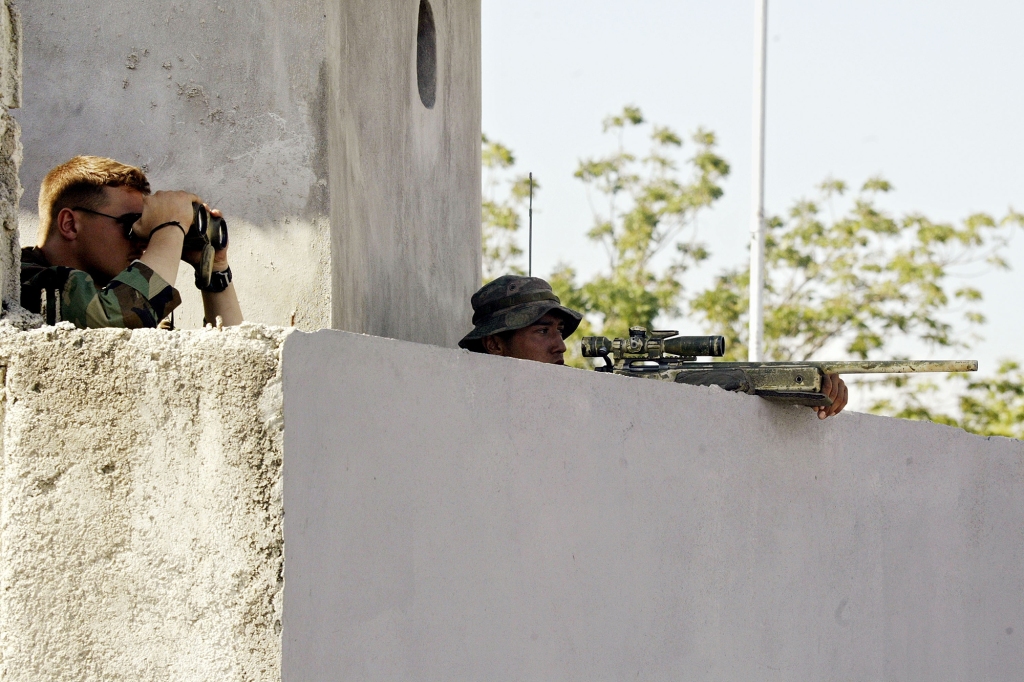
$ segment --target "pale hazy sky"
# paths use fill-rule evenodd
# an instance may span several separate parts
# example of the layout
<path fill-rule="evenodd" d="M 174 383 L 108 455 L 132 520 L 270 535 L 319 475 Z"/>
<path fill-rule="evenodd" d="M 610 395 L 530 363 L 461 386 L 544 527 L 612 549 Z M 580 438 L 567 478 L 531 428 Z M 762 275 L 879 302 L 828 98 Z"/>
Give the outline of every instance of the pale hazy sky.
<path fill-rule="evenodd" d="M 1024 212 L 1024 41 L 1024 2 L 923 0 L 837 2 L 769 0 L 769 25 L 766 208 L 771 213 L 782 213 L 796 198 L 813 196 L 815 186 L 829 175 L 857 185 L 872 174 L 882 174 L 897 187 L 884 204 L 895 212 L 920 211 L 934 220 L 955 221 L 979 210 L 1002 215 L 1010 205 Z M 612 142 L 601 134 L 601 118 L 629 103 L 641 106 L 647 118 L 687 134 L 701 124 L 719 134 L 720 152 L 733 166 L 724 198 L 701 222 L 701 234 L 711 247 L 714 259 L 688 282 L 699 287 L 725 266 L 745 262 L 749 228 L 754 0 L 483 0 L 483 130 L 515 150 L 521 170 L 532 170 L 544 185 L 535 202 L 534 274 L 545 276 L 560 259 L 587 273 L 602 265 L 603 254 L 583 237 L 592 220 L 584 185 L 571 177 L 579 159 L 608 151 Z M 1024 234 L 1019 234 L 1008 255 L 1017 270 L 974 280 L 986 293 L 987 339 L 970 354 L 991 370 L 997 357 L 1013 355 L 1024 361 Z"/>

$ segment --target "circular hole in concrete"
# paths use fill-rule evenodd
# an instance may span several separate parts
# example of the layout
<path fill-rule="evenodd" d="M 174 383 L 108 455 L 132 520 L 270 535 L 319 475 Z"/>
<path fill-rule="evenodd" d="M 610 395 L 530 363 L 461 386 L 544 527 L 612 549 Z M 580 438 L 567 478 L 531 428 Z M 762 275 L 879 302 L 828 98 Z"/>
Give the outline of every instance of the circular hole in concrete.
<path fill-rule="evenodd" d="M 432 9 L 428 0 L 421 0 L 419 7 L 418 29 L 417 36 L 417 77 L 419 94 L 422 102 L 428 109 L 434 107 L 436 96 L 437 68 L 436 41 L 436 31 Z"/>

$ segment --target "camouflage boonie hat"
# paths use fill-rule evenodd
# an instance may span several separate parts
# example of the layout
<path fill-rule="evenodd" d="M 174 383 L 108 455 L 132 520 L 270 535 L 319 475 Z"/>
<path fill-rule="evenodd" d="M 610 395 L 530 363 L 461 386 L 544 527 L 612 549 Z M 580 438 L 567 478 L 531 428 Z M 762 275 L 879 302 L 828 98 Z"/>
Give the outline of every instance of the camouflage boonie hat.
<path fill-rule="evenodd" d="M 476 327 L 459 342 L 460 347 L 476 352 L 485 352 L 481 339 L 491 335 L 520 329 L 535 323 L 546 314 L 553 312 L 560 314 L 565 320 L 564 336 L 568 336 L 576 330 L 582 318 L 580 313 L 560 305 L 560 300 L 545 280 L 531 277 L 504 275 L 485 285 L 473 295 L 471 302 L 474 310 L 473 323 Z"/>

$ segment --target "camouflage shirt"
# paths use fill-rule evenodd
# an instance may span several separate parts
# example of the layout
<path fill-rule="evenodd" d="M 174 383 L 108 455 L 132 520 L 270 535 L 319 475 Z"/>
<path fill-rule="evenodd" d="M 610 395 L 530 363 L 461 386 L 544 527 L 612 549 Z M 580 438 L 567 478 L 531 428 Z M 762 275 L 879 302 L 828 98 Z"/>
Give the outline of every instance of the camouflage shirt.
<path fill-rule="evenodd" d="M 180 294 L 153 270 L 142 262 L 136 260 L 103 287 L 98 287 L 88 273 L 67 267 L 50 265 L 38 247 L 27 247 L 21 250 L 21 305 L 34 313 L 42 313 L 42 295 L 46 295 L 45 311 L 48 325 L 57 322 L 58 307 L 55 302 L 59 291 L 59 320 L 71 322 L 80 328 L 118 327 L 125 328 L 156 327 L 162 319 L 181 303 Z"/>

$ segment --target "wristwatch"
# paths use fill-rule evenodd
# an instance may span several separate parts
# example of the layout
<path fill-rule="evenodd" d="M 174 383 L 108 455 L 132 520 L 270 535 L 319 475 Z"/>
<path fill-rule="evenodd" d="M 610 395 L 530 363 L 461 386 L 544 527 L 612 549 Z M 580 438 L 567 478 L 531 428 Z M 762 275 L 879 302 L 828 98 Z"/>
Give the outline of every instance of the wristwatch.
<path fill-rule="evenodd" d="M 201 287 L 201 290 L 210 293 L 219 293 L 225 291 L 232 280 L 232 275 L 230 267 L 228 268 L 222 271 L 216 271 L 212 272 L 209 285 L 205 287 Z"/>

